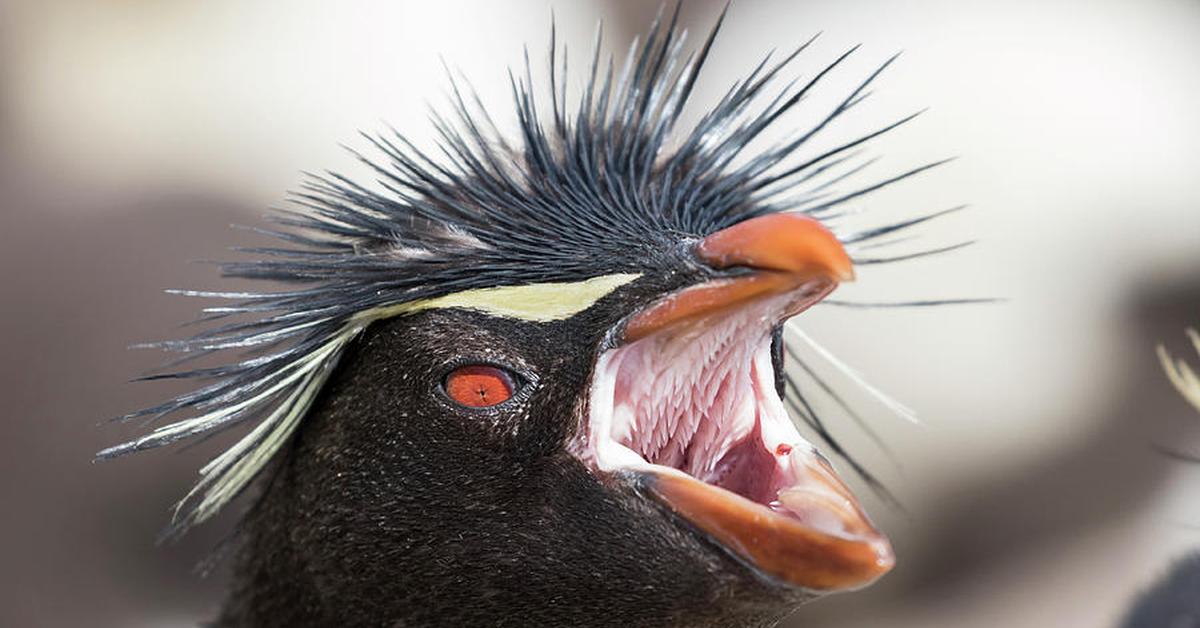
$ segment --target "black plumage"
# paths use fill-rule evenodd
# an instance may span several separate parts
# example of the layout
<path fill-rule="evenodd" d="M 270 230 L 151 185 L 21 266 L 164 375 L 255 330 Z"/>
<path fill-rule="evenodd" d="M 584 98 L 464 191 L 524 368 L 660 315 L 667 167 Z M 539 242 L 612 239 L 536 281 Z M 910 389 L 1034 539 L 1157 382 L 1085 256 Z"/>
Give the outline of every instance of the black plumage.
<path fill-rule="evenodd" d="M 815 125 L 752 155 L 745 152 L 856 50 L 851 49 L 803 82 L 781 83 L 780 76 L 812 41 L 775 63 L 765 59 L 688 129 L 676 128 L 720 27 L 720 20 L 696 51 L 685 54 L 676 11 L 656 21 L 620 69 L 602 59 L 599 32 L 582 94 L 569 105 L 565 58 L 551 37 L 549 98 L 536 98 L 530 63 L 511 84 L 520 136 L 506 140 L 470 90 L 454 82 L 451 116 L 433 115 L 440 137 L 437 156 L 412 145 L 401 135 L 365 136 L 380 157 L 361 157 L 377 175 L 376 186 L 361 185 L 335 174 L 313 177 L 262 233 L 283 244 L 243 250 L 259 259 L 222 264 L 224 275 L 295 284 L 282 292 L 178 292 L 231 302 L 204 310 L 211 328 L 191 338 L 151 345 L 184 354 L 175 369 L 146 379 L 181 378 L 202 383 L 196 390 L 124 417 L 154 421 L 191 414 L 98 455 L 106 458 L 250 424 L 255 428 L 203 470 L 202 480 L 178 507 L 173 532 L 205 520 L 264 473 L 263 494 L 245 521 L 237 584 L 222 623 L 232 625 L 395 624 L 712 625 L 771 623 L 812 593 L 776 586 L 647 502 L 636 478 L 619 476 L 606 485 L 563 447 L 577 432 L 597 354 L 620 341 L 615 331 L 638 308 L 689 286 L 745 273 L 699 264 L 692 249 L 699 240 L 754 218 L 787 212 L 835 224 L 843 204 L 937 165 L 932 163 L 838 192 L 861 168 L 855 149 L 912 119 L 915 114 L 816 154 L 804 154 L 808 141 L 867 97 L 867 88 L 892 61 L 882 64 Z M 536 322 L 506 320 L 437 300 L 509 286 L 563 285 L 615 277 L 614 284 L 584 311 Z M 498 364 L 520 375 L 527 399 L 505 409 L 466 411 L 445 402 L 443 373 L 458 363 Z M 784 342 L 774 353 L 778 384 L 797 414 L 836 452 L 845 454 L 783 366 Z M 940 212 L 837 237 L 851 250 L 944 214 Z M 223 366 L 188 369 L 187 360 L 230 351 L 251 352 Z M 914 253 L 860 255 L 858 263 L 878 263 L 941 251 L 946 247 Z M 842 401 L 813 370 L 816 385 Z"/>
<path fill-rule="evenodd" d="M 1200 554 L 1195 554 L 1179 559 L 1162 578 L 1140 596 L 1129 610 L 1120 624 L 1121 628 L 1153 628 L 1195 625 L 1200 624 Z"/>
<path fill-rule="evenodd" d="M 666 517 L 634 490 L 610 490 L 560 447 L 572 426 L 556 409 L 576 404 L 590 374 L 591 355 L 541 351 L 579 337 L 603 336 L 621 305 L 615 300 L 580 318 L 544 326 L 498 322 L 468 311 L 434 311 L 380 322 L 354 344 L 270 480 L 263 496 L 244 523 L 243 553 L 238 557 L 236 585 L 219 624 L 232 626 L 379 625 L 381 618 L 402 618 L 401 626 L 769 626 L 811 595 L 770 584 Z M 540 382 L 530 405 L 506 411 L 464 412 L 441 402 L 436 390 L 447 356 L 506 364 Z M 464 351 L 460 340 L 465 333 L 472 348 Z"/>

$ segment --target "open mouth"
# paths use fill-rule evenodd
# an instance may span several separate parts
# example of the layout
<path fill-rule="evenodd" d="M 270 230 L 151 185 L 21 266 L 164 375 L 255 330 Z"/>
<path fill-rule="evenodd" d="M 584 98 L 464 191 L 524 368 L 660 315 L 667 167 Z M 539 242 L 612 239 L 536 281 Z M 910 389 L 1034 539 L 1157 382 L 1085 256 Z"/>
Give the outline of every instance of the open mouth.
<path fill-rule="evenodd" d="M 786 585 L 821 592 L 864 587 L 890 569 L 894 560 L 888 540 L 875 529 L 826 459 L 800 436 L 776 390 L 771 347 L 773 330 L 785 320 L 816 303 L 851 274 L 849 261 L 835 238 L 811 219 L 781 214 L 751 219 L 704 239 L 697 248 L 698 257 L 717 268 L 737 266 L 752 269 L 744 275 L 687 288 L 640 311 L 626 325 L 623 344 L 602 354 L 596 364 L 586 426 L 574 452 L 600 473 L 635 473 L 649 492 L 681 518 L 760 573 Z"/>

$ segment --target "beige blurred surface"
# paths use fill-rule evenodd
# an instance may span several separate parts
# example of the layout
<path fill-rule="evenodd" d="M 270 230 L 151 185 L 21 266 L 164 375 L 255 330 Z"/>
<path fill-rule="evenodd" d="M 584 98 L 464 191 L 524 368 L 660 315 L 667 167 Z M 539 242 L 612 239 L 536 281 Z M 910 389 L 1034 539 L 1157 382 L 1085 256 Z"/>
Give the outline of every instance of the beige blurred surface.
<path fill-rule="evenodd" d="M 920 426 L 895 418 L 866 396 L 858 399 L 898 466 L 846 421 L 834 428 L 901 497 L 905 513 L 867 501 L 900 553 L 897 570 L 872 589 L 815 603 L 795 615 L 796 626 L 1106 626 L 1171 557 L 1200 546 L 1200 468 L 1168 461 L 1151 450 L 1156 442 L 1200 453 L 1200 422 L 1170 389 L 1152 354 L 1155 342 L 1183 347 L 1183 327 L 1200 322 L 1200 6 L 1183 0 L 918 2 L 739 2 L 734 6 L 694 101 L 708 104 L 771 49 L 786 49 L 825 31 L 796 68 L 809 75 L 852 43 L 866 45 L 792 123 L 800 125 L 895 51 L 905 51 L 862 111 L 841 122 L 824 141 L 844 139 L 926 105 L 931 111 L 876 146 L 878 176 L 951 155 L 956 162 L 858 204 L 860 224 L 968 203 L 972 208 L 938 221 L 912 246 L 979 240 L 963 252 L 863 270 L 841 298 L 873 301 L 945 297 L 1004 297 L 999 304 L 906 310 L 820 308 L 805 315 L 804 327 L 834 353 L 919 413 Z M 198 531 L 180 545 L 154 547 L 154 535 L 206 456 L 222 443 L 91 466 L 90 453 L 133 433 L 133 427 L 96 427 L 103 419 L 154 401 L 169 388 L 124 383 L 162 357 L 123 349 L 133 342 L 176 335 L 198 306 L 161 288 L 218 286 L 212 269 L 186 260 L 224 256 L 224 246 L 247 241 L 227 224 L 255 221 L 309 170 L 358 171 L 339 143 L 362 147 L 355 133 L 394 126 L 421 142 L 430 138 L 425 106 L 442 102 L 446 89 L 440 57 L 466 74 L 501 119 L 508 110 L 506 66 L 519 64 L 524 43 L 538 59 L 546 49 L 551 8 L 574 60 L 587 55 L 597 19 L 607 20 L 607 46 L 621 51 L 653 15 L 656 4 L 632 2 L 150 2 L 133 0 L 0 3 L 0 238 L 4 415 L 0 424 L 3 565 L 0 569 L 0 626 L 175 626 L 210 618 L 220 598 L 221 572 L 202 580 L 189 570 L 227 530 L 232 517 Z M 721 4 L 688 1 L 683 16 L 694 32 L 707 28 Z"/>

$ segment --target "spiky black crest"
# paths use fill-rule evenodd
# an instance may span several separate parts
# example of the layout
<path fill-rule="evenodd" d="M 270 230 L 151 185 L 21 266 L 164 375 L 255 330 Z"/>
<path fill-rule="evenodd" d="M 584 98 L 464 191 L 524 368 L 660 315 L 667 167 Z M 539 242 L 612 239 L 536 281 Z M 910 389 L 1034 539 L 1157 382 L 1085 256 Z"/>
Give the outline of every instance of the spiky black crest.
<path fill-rule="evenodd" d="M 243 489 L 291 436 L 348 343 L 373 320 L 403 311 L 403 305 L 472 289 L 561 281 L 643 271 L 648 252 L 688 236 L 701 237 L 756 215 L 783 211 L 802 212 L 827 221 L 838 205 L 935 165 L 931 164 L 839 194 L 833 187 L 862 168 L 851 161 L 853 149 L 913 118 L 915 114 L 817 155 L 798 156 L 808 140 L 867 97 L 866 88 L 892 61 L 874 71 L 817 124 L 761 152 L 747 156 L 744 149 L 791 110 L 855 50 L 847 51 L 807 80 L 775 88 L 779 75 L 812 41 L 772 65 L 766 58 L 744 79 L 735 83 L 692 128 L 676 128 L 716 37 L 723 15 L 697 50 L 684 55 L 684 34 L 677 29 L 678 7 L 668 20 L 658 19 L 619 70 L 601 59 L 600 32 L 582 93 L 568 106 L 565 57 L 551 41 L 549 112 L 535 93 L 528 57 L 523 77 L 511 79 L 520 137 L 506 140 L 472 92 L 451 79 L 453 117 L 434 115 L 440 156 L 427 154 L 397 134 L 367 138 L 382 158 L 362 158 L 379 177 L 372 189 L 335 174 L 313 178 L 293 198 L 295 207 L 274 216 L 278 228 L 254 230 L 283 241 L 282 247 L 246 249 L 262 259 L 221 265 L 226 276 L 288 282 L 297 288 L 278 292 L 177 292 L 181 294 L 230 300 L 231 304 L 204 309 L 207 322 L 238 316 L 255 320 L 220 323 L 190 339 L 152 344 L 193 358 L 237 349 L 251 353 L 224 366 L 171 372 L 146 378 L 185 378 L 207 383 L 194 391 L 124 417 L 157 420 L 191 414 L 137 439 L 99 453 L 106 458 L 212 433 L 252 421 L 254 429 L 202 469 L 199 484 L 176 506 L 175 530 L 206 519 Z M 846 245 L 860 245 L 933 217 L 929 216 L 841 236 Z M 840 452 L 806 401 L 794 409 Z"/>

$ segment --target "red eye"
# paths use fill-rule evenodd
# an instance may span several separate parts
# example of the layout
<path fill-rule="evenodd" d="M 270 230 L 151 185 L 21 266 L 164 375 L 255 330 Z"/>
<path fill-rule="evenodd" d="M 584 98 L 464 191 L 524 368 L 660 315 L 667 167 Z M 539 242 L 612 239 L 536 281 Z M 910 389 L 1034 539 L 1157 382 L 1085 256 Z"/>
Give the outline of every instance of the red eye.
<path fill-rule="evenodd" d="M 515 389 L 514 378 L 507 372 L 497 367 L 478 365 L 458 367 L 447 375 L 444 384 L 445 392 L 456 402 L 467 407 L 487 407 L 499 404 L 511 398 Z"/>

